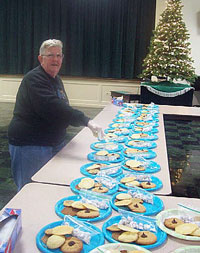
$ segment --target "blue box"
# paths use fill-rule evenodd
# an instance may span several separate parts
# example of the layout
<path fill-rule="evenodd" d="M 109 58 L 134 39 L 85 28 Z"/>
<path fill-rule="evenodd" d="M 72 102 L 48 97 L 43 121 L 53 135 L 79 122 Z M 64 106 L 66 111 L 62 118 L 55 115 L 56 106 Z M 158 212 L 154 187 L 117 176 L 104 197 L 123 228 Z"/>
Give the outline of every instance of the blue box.
<path fill-rule="evenodd" d="M 18 236 L 22 228 L 21 215 L 21 209 L 5 208 L 4 212 L 3 213 L 0 217 L 0 253 L 12 253 L 14 249 Z"/>

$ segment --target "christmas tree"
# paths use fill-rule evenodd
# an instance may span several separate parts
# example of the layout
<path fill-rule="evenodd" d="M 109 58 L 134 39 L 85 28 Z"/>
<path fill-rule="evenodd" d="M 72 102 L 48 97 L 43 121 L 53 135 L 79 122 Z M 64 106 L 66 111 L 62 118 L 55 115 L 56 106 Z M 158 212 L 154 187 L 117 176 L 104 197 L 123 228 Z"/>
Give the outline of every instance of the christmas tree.
<path fill-rule="evenodd" d="M 183 21 L 182 7 L 181 0 L 168 0 L 166 9 L 164 11 L 161 15 L 160 19 L 156 28 L 153 32 L 153 35 L 150 42 L 149 52 L 144 60 L 143 66 L 144 68 L 140 77 L 145 78 L 150 78 L 153 76 L 160 78 L 164 78 L 171 82 L 177 80 L 186 80 L 190 82 L 193 82 L 196 76 L 195 71 L 192 65 L 193 61 L 190 55 L 191 52 L 189 40 L 189 34 L 186 27 L 185 23 Z"/>

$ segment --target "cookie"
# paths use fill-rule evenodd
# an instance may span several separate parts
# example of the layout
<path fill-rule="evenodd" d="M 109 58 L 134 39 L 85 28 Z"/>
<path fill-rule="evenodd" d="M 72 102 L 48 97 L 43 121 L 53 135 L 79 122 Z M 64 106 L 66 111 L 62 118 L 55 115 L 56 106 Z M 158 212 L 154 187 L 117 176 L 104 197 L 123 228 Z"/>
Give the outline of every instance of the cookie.
<path fill-rule="evenodd" d="M 200 237 L 200 228 L 197 229 L 189 235 L 194 236 Z"/>
<path fill-rule="evenodd" d="M 92 174 L 93 175 L 99 174 L 97 173 L 101 170 L 99 169 L 91 169 L 87 171 L 89 172 L 88 173 Z"/>
<path fill-rule="evenodd" d="M 112 232 L 112 238 L 117 241 L 118 241 L 119 236 L 124 232 L 122 231 L 115 231 L 117 232 Z"/>
<path fill-rule="evenodd" d="M 63 203 L 64 206 L 70 207 L 74 201 L 75 200 L 65 200 Z"/>
<path fill-rule="evenodd" d="M 155 188 L 156 186 L 157 185 L 151 182 L 142 182 L 141 185 L 142 188 L 146 189 Z"/>
<path fill-rule="evenodd" d="M 65 236 L 53 235 L 52 235 L 47 239 L 47 243 L 46 244 L 49 249 L 56 249 L 60 247 L 64 244 L 65 240 Z"/>
<path fill-rule="evenodd" d="M 173 217 L 175 218 L 168 218 L 164 220 L 164 224 L 167 228 L 172 229 L 174 230 L 176 226 L 177 226 L 184 223 L 181 219 L 177 218 Z"/>
<path fill-rule="evenodd" d="M 108 230 L 114 232 L 118 232 L 122 230 L 118 227 L 118 224 L 114 224 L 106 228 Z"/>
<path fill-rule="evenodd" d="M 85 207 L 82 202 L 78 201 L 74 201 L 72 204 L 72 207 L 78 209 L 82 209 L 80 210 L 85 209 Z"/>
<path fill-rule="evenodd" d="M 138 239 L 138 235 L 137 233 L 129 232 L 123 232 L 120 236 L 119 234 L 118 240 L 125 243 L 130 243 L 134 242 Z"/>
<path fill-rule="evenodd" d="M 197 224 L 189 223 L 183 223 L 185 224 L 181 224 L 175 227 L 175 232 L 176 232 L 183 235 L 189 235 L 195 231 L 195 230 L 199 228 Z"/>
<path fill-rule="evenodd" d="M 115 202 L 115 205 L 118 206 L 127 206 L 131 204 L 132 202 L 132 200 L 130 199 L 126 199 L 124 200 L 120 200 Z"/>
<path fill-rule="evenodd" d="M 100 186 L 101 187 L 96 187 L 92 189 L 92 191 L 100 193 L 104 193 L 108 192 L 108 188 Z"/>
<path fill-rule="evenodd" d="M 130 160 L 126 161 L 125 165 L 131 168 L 137 167 L 141 166 L 141 162 L 133 160 Z"/>
<path fill-rule="evenodd" d="M 137 203 L 130 203 L 132 204 L 128 205 L 129 209 L 134 212 L 139 213 L 144 213 L 146 210 L 145 206 L 141 205 L 143 204 Z"/>
<path fill-rule="evenodd" d="M 141 184 L 139 181 L 135 180 L 133 180 L 133 181 L 125 183 L 125 185 L 131 187 L 135 187 L 136 185 L 138 188 Z"/>
<path fill-rule="evenodd" d="M 121 194 L 117 194 L 116 197 L 117 200 L 121 200 L 132 199 L 132 196 L 130 194 L 126 193 L 119 193 Z"/>
<path fill-rule="evenodd" d="M 79 210 L 80 209 L 76 209 L 72 207 L 64 207 L 61 211 L 62 214 L 67 215 L 76 216 L 76 215 Z"/>
<path fill-rule="evenodd" d="M 82 218 L 92 218 L 99 217 L 100 214 L 99 211 L 95 211 L 87 209 L 86 210 L 82 210 L 78 212 L 77 213 L 77 217 Z"/>
<path fill-rule="evenodd" d="M 123 231 L 135 233 L 136 233 L 140 232 L 138 230 L 128 226 L 119 224 L 118 227 L 120 229 Z"/>
<path fill-rule="evenodd" d="M 132 203 L 138 203 L 143 204 L 144 201 L 142 199 L 138 198 L 132 198 Z"/>
<path fill-rule="evenodd" d="M 110 153 L 109 152 L 105 150 L 102 150 L 95 153 L 97 154 L 95 155 L 100 156 L 106 156 Z"/>
<path fill-rule="evenodd" d="M 83 206 L 87 209 L 89 209 L 95 211 L 100 211 L 98 210 L 100 209 L 95 206 L 91 204 L 87 203 L 83 203 Z"/>
<path fill-rule="evenodd" d="M 92 178 L 82 178 L 78 185 L 81 189 L 92 189 L 90 188 L 94 187 L 95 182 L 94 181 Z"/>
<path fill-rule="evenodd" d="M 52 229 L 52 234 L 55 235 L 63 235 L 72 234 L 73 230 L 73 227 L 66 225 L 59 225 L 61 226 L 57 226 L 53 228 Z"/>
<path fill-rule="evenodd" d="M 46 244 L 48 239 L 50 236 L 51 235 L 47 235 L 45 234 L 41 239 L 41 241 L 45 244 Z"/>
<path fill-rule="evenodd" d="M 127 183 L 135 180 L 137 178 L 133 176 L 129 176 L 131 177 L 124 177 L 119 181 L 122 183 Z"/>
<path fill-rule="evenodd" d="M 140 231 L 138 234 L 138 238 L 135 242 L 140 245 L 147 245 L 154 244 L 157 240 L 157 236 L 153 233 L 149 231 Z"/>
<path fill-rule="evenodd" d="M 80 253 L 82 251 L 83 247 L 83 242 L 79 239 L 75 237 L 67 237 L 64 244 L 60 247 L 61 251 L 65 253 Z"/>

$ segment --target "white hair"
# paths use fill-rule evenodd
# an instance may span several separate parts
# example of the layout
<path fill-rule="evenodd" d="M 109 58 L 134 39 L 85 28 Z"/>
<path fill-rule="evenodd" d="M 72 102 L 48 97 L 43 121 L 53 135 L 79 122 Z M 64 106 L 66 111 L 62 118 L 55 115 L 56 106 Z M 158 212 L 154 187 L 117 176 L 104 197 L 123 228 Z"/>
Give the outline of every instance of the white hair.
<path fill-rule="evenodd" d="M 60 40 L 52 39 L 48 39 L 50 40 L 45 40 L 42 44 L 40 48 L 39 53 L 41 55 L 45 54 L 46 50 L 47 49 L 51 47 L 60 47 L 62 50 L 63 46 L 63 44 Z"/>

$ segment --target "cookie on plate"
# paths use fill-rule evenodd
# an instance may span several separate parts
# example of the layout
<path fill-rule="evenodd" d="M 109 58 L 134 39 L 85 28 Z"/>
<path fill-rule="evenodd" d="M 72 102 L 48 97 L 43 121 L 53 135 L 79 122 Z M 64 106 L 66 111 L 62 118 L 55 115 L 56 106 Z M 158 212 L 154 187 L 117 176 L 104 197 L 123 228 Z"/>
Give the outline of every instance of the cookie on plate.
<path fill-rule="evenodd" d="M 65 253 L 80 253 L 82 251 L 83 247 L 83 242 L 79 239 L 75 237 L 67 237 L 64 244 L 60 247 L 61 251 Z"/>
<path fill-rule="evenodd" d="M 157 187 L 155 186 L 157 185 L 151 182 L 141 182 L 141 187 L 145 189 L 149 189 Z"/>
<path fill-rule="evenodd" d="M 99 211 L 90 210 L 88 209 L 84 209 L 86 210 L 82 210 L 78 212 L 77 213 L 77 217 L 82 218 L 94 218 L 99 217 L 100 214 Z"/>
<path fill-rule="evenodd" d="M 195 231 L 195 230 L 199 228 L 197 224 L 189 223 L 183 223 L 185 224 L 181 224 L 175 227 L 175 232 L 176 232 L 183 235 L 189 235 Z"/>
<path fill-rule="evenodd" d="M 184 223 L 181 219 L 174 217 L 170 217 L 172 218 L 168 218 L 164 220 L 164 224 L 167 228 L 172 229 L 174 230 L 176 226 L 177 226 Z"/>
<path fill-rule="evenodd" d="M 149 231 L 140 231 L 138 234 L 138 238 L 135 242 L 140 245 L 149 245 L 154 244 L 157 240 L 157 236 L 153 233 Z"/>
<path fill-rule="evenodd" d="M 134 212 L 139 213 L 144 213 L 146 210 L 145 206 L 139 203 L 130 203 L 132 204 L 128 205 L 129 209 Z"/>

